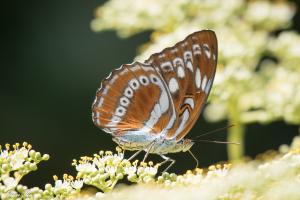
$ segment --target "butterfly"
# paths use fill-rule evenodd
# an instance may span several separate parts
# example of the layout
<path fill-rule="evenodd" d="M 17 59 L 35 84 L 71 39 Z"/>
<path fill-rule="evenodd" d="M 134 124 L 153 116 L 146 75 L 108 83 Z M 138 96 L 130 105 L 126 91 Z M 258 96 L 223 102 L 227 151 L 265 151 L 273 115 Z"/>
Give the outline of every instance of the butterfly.
<path fill-rule="evenodd" d="M 160 155 L 166 161 L 172 161 L 171 165 L 176 161 L 164 155 L 168 153 L 184 152 L 190 149 L 194 143 L 193 140 L 184 138 L 194 125 L 198 118 L 205 104 L 211 89 L 216 71 L 218 51 L 216 34 L 210 30 L 202 30 L 189 35 L 183 40 L 170 47 L 166 48 L 159 53 L 155 53 L 143 62 L 135 62 L 131 64 L 125 64 L 111 72 L 108 77 L 103 80 L 99 89 L 97 90 L 96 95 L 92 108 L 92 119 L 95 125 L 113 136 L 113 141 L 126 150 L 138 151 L 136 152 L 146 151 L 146 156 L 149 153 Z"/>

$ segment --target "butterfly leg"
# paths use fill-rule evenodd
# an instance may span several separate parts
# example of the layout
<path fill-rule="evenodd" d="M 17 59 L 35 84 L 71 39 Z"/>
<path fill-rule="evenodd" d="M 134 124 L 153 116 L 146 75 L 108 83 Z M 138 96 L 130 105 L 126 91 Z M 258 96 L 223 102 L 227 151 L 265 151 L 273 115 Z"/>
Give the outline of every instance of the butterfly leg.
<path fill-rule="evenodd" d="M 155 141 L 151 143 L 150 144 L 148 150 L 147 150 L 145 155 L 143 159 L 143 163 L 145 161 L 149 154 L 149 153 L 153 146 L 155 142 Z M 142 152 L 144 150 L 139 150 L 135 152 L 128 160 L 130 161 L 135 158 L 138 154 Z"/>
<path fill-rule="evenodd" d="M 151 142 L 148 149 L 147 150 L 142 162 L 146 162 L 145 161 L 149 154 L 151 150 L 155 143 L 155 141 L 154 141 L 152 142 Z"/>
<path fill-rule="evenodd" d="M 159 164 L 160 166 L 170 161 L 170 165 L 169 163 L 168 167 L 166 167 L 162 173 L 167 172 L 170 167 L 172 167 L 175 163 L 176 161 L 175 160 L 168 157 L 162 154 L 159 155 L 165 160 Z"/>
<path fill-rule="evenodd" d="M 141 151 L 142 153 L 142 150 L 139 150 L 135 152 L 128 160 L 130 161 L 136 157 Z"/>
<path fill-rule="evenodd" d="M 189 153 L 193 158 L 196 162 L 196 166 L 195 169 L 198 168 L 199 164 L 199 161 L 198 160 L 193 153 L 189 150 L 188 151 Z"/>

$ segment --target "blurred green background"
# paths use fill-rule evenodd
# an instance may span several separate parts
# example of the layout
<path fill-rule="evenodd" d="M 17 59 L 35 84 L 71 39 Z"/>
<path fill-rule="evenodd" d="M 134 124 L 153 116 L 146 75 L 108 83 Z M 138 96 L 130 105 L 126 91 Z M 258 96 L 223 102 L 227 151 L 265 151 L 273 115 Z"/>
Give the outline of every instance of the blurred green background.
<path fill-rule="evenodd" d="M 96 91 L 101 81 L 113 69 L 124 63 L 131 63 L 137 52 L 137 46 L 148 41 L 150 32 L 144 32 L 122 41 L 113 31 L 95 33 L 90 28 L 90 23 L 94 16 L 94 9 L 106 1 L 93 1 L 89 0 L 75 1 L 66 0 L 62 1 L 20 1 L 12 0 L 2 2 L 1 8 L 1 44 L 0 101 L 0 144 L 28 141 L 37 151 L 50 154 L 51 160 L 40 165 L 39 170 L 25 177 L 24 181 L 28 186 L 41 185 L 47 182 L 52 182 L 52 175 L 57 174 L 69 173 L 74 174 L 71 164 L 73 158 L 78 158 L 83 155 L 90 155 L 101 150 L 114 150 L 115 145 L 112 141 L 110 136 L 94 126 L 91 119 L 91 106 Z M 276 122 L 268 125 L 252 124 L 247 126 L 246 135 L 246 154 L 251 157 L 270 149 L 277 149 L 283 143 L 290 143 L 292 139 L 298 132 L 298 127 L 289 125 L 282 122 Z M 227 159 L 225 145 L 218 144 L 198 143 L 192 149 L 202 167 Z M 171 156 L 178 161 L 171 171 L 180 173 L 193 168 L 195 164 L 194 160 L 186 153 L 181 153 Z M 211 130 L 225 126 L 227 121 L 212 124 L 207 122 L 201 117 L 187 137 L 192 137 Z M 300 31 L 300 15 L 298 11 L 293 20 L 294 24 L 292 28 Z M 204 139 L 225 140 L 227 136 L 222 132 L 210 136 Z M 151 156 L 151 160 L 161 160 L 156 156 Z M 300 7 L 299 1 L 294 1 Z"/>

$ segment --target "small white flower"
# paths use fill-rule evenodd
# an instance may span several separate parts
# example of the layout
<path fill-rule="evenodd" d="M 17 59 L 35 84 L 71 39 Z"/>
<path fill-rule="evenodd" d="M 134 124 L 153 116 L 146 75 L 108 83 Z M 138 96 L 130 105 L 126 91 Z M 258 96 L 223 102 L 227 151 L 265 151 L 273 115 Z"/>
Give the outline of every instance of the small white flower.
<path fill-rule="evenodd" d="M 111 175 L 115 175 L 116 171 L 117 171 L 117 167 L 113 166 L 106 166 L 105 169 L 105 171 Z"/>
<path fill-rule="evenodd" d="M 8 192 L 8 194 L 11 200 L 12 199 L 16 199 L 21 196 L 20 195 L 20 194 L 13 190 L 12 190 Z"/>
<path fill-rule="evenodd" d="M 76 170 L 79 172 L 91 173 L 97 171 L 96 166 L 95 168 L 95 164 L 87 163 L 82 163 L 84 164 L 79 164 L 76 166 Z"/>
<path fill-rule="evenodd" d="M 77 190 L 82 188 L 83 184 L 83 180 L 74 180 L 76 181 L 72 181 L 71 184 L 72 187 Z"/>
<path fill-rule="evenodd" d="M 131 175 L 136 173 L 137 169 L 137 167 L 135 166 L 127 166 L 129 167 L 124 167 L 124 170 L 126 174 Z"/>
<path fill-rule="evenodd" d="M 8 190 L 9 190 L 16 187 L 18 183 L 17 180 L 12 177 L 7 177 L 3 178 L 2 176 L 4 185 L 6 185 Z"/>
<path fill-rule="evenodd" d="M 25 160 L 28 156 L 28 149 L 24 148 L 20 148 L 22 149 L 16 150 L 16 151 L 11 157 L 10 165 L 11 165 L 13 170 L 15 170 L 21 167 L 23 164 Z"/>
<path fill-rule="evenodd" d="M 66 181 L 58 180 L 55 181 L 55 186 L 53 186 L 57 189 L 62 189 L 66 190 L 70 188 L 70 182 Z"/>
<path fill-rule="evenodd" d="M 157 168 L 153 167 L 146 167 L 145 169 L 144 167 L 144 172 L 149 175 L 153 176 L 157 174 Z"/>
<path fill-rule="evenodd" d="M 114 156 L 114 162 L 121 162 L 123 160 L 124 156 L 124 154 L 122 153 L 117 153 L 119 154 L 114 154 L 113 158 Z"/>
<path fill-rule="evenodd" d="M 4 151 L 1 151 L 0 155 L 0 159 L 6 159 L 8 156 L 9 155 L 7 150 L 2 150 Z"/>

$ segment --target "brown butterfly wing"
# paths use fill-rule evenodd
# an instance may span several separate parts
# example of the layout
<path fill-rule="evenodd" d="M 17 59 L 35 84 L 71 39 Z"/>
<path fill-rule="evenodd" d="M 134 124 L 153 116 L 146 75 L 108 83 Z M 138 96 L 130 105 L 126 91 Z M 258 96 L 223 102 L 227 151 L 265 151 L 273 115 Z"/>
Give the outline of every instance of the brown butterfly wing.
<path fill-rule="evenodd" d="M 173 102 L 176 115 L 176 120 L 172 127 L 167 130 L 166 138 L 175 138 L 179 140 L 185 136 L 193 126 L 197 120 L 209 94 L 215 74 L 217 62 L 217 52 L 218 52 L 216 35 L 213 31 L 207 30 L 195 32 L 182 41 L 172 47 L 164 49 L 162 52 L 151 55 L 152 56 L 144 62 L 151 65 L 160 73 L 169 89 L 168 90 Z"/>
<path fill-rule="evenodd" d="M 217 56 L 217 41 L 214 32 L 210 31 L 200 31 L 190 35 L 184 40 L 169 48 L 164 49 L 162 52 L 154 54 L 143 64 L 137 62 L 130 65 L 122 65 L 121 68 L 114 70 L 102 83 L 98 91 L 92 108 L 93 112 L 93 121 L 95 125 L 112 134 L 117 136 L 121 136 L 128 131 L 140 130 L 154 134 L 162 134 L 168 139 L 175 138 L 179 140 L 185 136 L 195 123 L 210 91 L 212 84 L 216 68 Z"/>
<path fill-rule="evenodd" d="M 171 100 L 167 93 L 167 89 L 164 85 L 159 73 L 151 66 L 136 62 L 129 65 L 123 65 L 118 69 L 114 70 L 101 84 L 101 86 L 97 92 L 95 100 L 92 107 L 93 121 L 95 125 L 116 136 L 121 136 L 128 131 L 141 130 L 155 134 L 161 133 L 164 127 L 166 127 L 169 122 L 169 118 L 172 114 L 173 110 L 169 109 L 171 105 Z"/>

